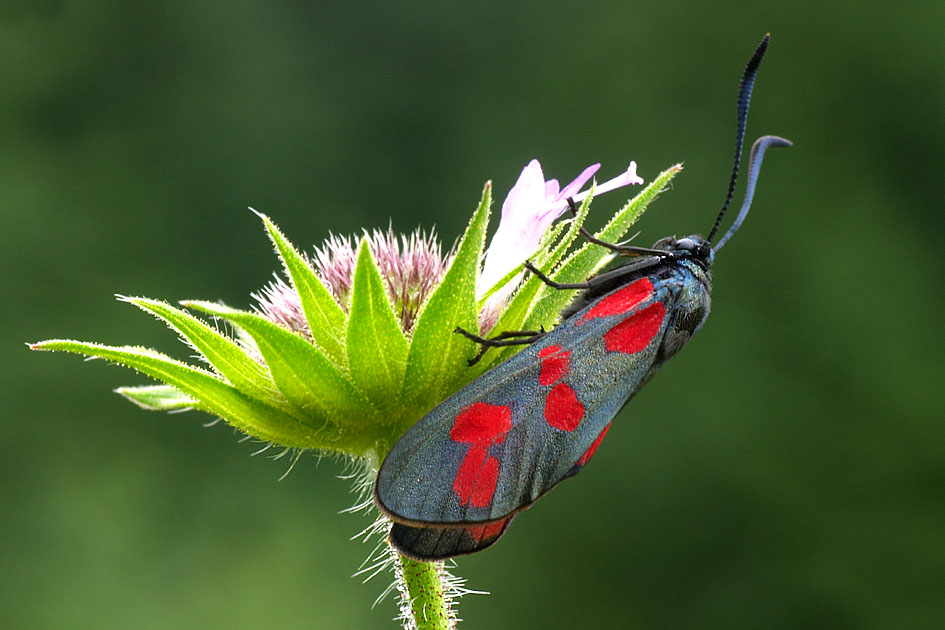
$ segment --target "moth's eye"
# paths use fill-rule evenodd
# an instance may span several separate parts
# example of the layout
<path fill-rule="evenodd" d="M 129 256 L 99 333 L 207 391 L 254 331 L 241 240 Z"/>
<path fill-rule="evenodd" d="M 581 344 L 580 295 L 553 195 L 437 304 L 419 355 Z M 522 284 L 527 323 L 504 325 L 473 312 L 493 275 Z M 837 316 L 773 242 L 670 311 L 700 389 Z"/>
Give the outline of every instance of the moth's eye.
<path fill-rule="evenodd" d="M 695 242 L 690 238 L 684 238 L 676 241 L 676 246 L 678 249 L 690 251 L 695 248 Z"/>

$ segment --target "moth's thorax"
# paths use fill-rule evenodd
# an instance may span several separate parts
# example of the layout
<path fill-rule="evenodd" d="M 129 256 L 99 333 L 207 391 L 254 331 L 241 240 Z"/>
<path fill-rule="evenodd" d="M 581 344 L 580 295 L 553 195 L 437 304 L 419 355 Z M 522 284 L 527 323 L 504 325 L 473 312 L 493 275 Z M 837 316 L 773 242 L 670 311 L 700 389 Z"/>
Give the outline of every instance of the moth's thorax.
<path fill-rule="evenodd" d="M 658 359 L 660 363 L 670 358 L 701 328 L 708 316 L 711 305 L 711 276 L 709 271 L 700 260 L 684 258 L 677 261 L 673 268 L 679 287 L 672 308 L 669 312 L 669 319 Z"/>

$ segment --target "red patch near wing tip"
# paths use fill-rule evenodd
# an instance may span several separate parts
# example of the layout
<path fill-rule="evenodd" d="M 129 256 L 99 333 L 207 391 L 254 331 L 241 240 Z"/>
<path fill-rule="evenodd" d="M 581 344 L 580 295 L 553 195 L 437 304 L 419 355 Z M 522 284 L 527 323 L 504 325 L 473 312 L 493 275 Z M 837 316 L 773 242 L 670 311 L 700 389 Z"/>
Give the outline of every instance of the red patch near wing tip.
<path fill-rule="evenodd" d="M 617 324 L 604 334 L 605 347 L 607 351 L 631 354 L 644 350 L 660 330 L 666 311 L 664 305 L 659 301 L 654 303 Z"/>
<path fill-rule="evenodd" d="M 644 277 L 614 292 L 601 300 L 585 313 L 577 323 L 580 324 L 591 319 L 609 316 L 628 312 L 641 302 L 647 299 L 653 292 L 653 285 L 649 278 Z"/>
<path fill-rule="evenodd" d="M 570 432 L 576 428 L 584 416 L 584 407 L 571 387 L 565 383 L 559 383 L 553 387 L 546 397 L 544 413 L 546 421 L 549 425 L 557 429 Z"/>
<path fill-rule="evenodd" d="M 608 423 L 591 445 L 580 458 L 577 463 L 578 466 L 584 466 L 592 457 L 600 445 L 604 437 L 608 431 L 612 423 Z"/>
<path fill-rule="evenodd" d="M 567 374 L 570 367 L 570 358 L 571 352 L 562 350 L 561 346 L 553 345 L 545 348 L 540 351 L 538 356 L 542 358 L 541 370 L 539 376 L 539 383 L 545 386 L 553 384 Z"/>

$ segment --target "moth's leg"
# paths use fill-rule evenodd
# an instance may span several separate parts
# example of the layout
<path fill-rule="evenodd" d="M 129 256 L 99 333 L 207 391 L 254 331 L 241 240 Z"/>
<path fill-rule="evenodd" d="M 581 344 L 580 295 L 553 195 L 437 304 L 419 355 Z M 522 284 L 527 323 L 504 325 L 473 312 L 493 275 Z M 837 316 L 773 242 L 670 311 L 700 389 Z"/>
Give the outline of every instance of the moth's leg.
<path fill-rule="evenodd" d="M 578 229 L 585 239 L 594 244 L 601 246 L 614 252 L 625 256 L 648 255 L 655 255 L 664 256 L 668 253 L 663 250 L 658 250 L 650 248 L 638 247 L 622 244 L 611 243 L 597 238 L 582 226 Z M 573 215 L 577 216 L 578 212 L 573 199 L 569 197 L 567 200 L 568 205 Z"/>
<path fill-rule="evenodd" d="M 456 328 L 453 333 L 459 333 L 480 345 L 480 349 L 477 355 L 473 359 L 467 360 L 470 366 L 475 365 L 489 348 L 505 347 L 517 345 L 527 345 L 532 343 L 545 334 L 545 330 L 535 331 L 507 331 L 490 338 L 484 338 L 469 332 L 461 328 Z"/>
<path fill-rule="evenodd" d="M 585 289 L 589 288 L 589 284 L 587 282 L 579 283 L 559 283 L 550 279 L 529 261 L 525 261 L 524 267 L 540 279 L 544 283 L 552 288 L 560 290 L 567 289 Z"/>

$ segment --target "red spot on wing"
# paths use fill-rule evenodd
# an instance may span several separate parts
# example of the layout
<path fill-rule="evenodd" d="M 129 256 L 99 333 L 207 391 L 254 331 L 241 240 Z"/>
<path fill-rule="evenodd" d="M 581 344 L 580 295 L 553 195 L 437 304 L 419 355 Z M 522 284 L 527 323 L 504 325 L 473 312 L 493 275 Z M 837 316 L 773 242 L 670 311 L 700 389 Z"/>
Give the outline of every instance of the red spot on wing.
<path fill-rule="evenodd" d="M 654 287 L 649 278 L 644 277 L 624 287 L 602 299 L 583 315 L 577 323 L 580 324 L 591 319 L 610 316 L 628 312 L 651 295 Z"/>
<path fill-rule="evenodd" d="M 500 533 L 503 529 L 507 523 L 509 519 L 507 518 L 500 521 L 495 522 L 485 526 L 483 533 L 483 537 L 489 537 L 494 536 Z"/>
<path fill-rule="evenodd" d="M 664 305 L 660 302 L 655 302 L 644 309 L 625 319 L 610 329 L 604 336 L 605 347 L 607 351 L 629 354 L 635 353 L 645 349 L 660 330 L 666 311 Z"/>
<path fill-rule="evenodd" d="M 485 539 L 496 537 L 502 532 L 510 517 L 490 523 L 484 525 L 466 528 L 466 531 L 474 541 L 480 542 Z"/>
<path fill-rule="evenodd" d="M 491 445 L 501 443 L 512 426 L 510 408 L 502 405 L 494 405 L 482 402 L 475 402 L 457 415 L 449 435 L 453 441 L 468 443 L 470 446 L 454 477 L 453 489 L 463 506 L 471 504 L 477 508 L 486 507 L 492 500 L 497 484 L 499 469 L 499 462 L 496 457 L 488 456 L 487 450 Z"/>
<path fill-rule="evenodd" d="M 552 427 L 569 432 L 575 429 L 584 415 L 584 406 L 578 399 L 573 389 L 567 383 L 559 383 L 550 390 L 546 398 L 544 413 L 546 421 Z"/>
<path fill-rule="evenodd" d="M 506 434 L 511 428 L 511 411 L 508 406 L 500 405 L 494 405 L 482 402 L 476 402 L 466 408 L 457 415 L 450 432 L 450 438 L 455 442 L 462 442 L 486 447 L 493 443 L 501 442 Z"/>
<path fill-rule="evenodd" d="M 612 423 L 608 423 L 588 449 L 585 452 L 577 462 L 577 466 L 584 466 L 592 457 L 598 448 Z"/>
<path fill-rule="evenodd" d="M 542 358 L 541 371 L 539 377 L 540 384 L 545 386 L 553 384 L 561 378 L 569 371 L 571 351 L 562 351 L 561 346 L 553 345 L 545 348 L 540 351 L 538 356 Z"/>

